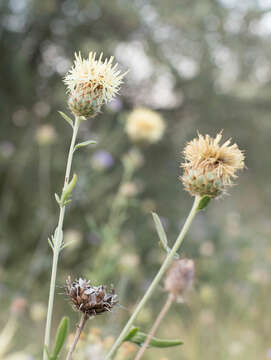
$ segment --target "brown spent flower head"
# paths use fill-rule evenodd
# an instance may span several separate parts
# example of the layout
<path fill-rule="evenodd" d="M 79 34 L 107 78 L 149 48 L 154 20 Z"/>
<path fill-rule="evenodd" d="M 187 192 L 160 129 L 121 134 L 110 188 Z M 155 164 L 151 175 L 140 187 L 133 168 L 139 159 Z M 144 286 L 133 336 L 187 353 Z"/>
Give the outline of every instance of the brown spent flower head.
<path fill-rule="evenodd" d="M 164 287 L 166 291 L 167 291 L 176 297 L 181 297 L 191 288 L 193 281 L 195 272 L 193 260 L 189 259 L 181 259 L 175 261 L 169 270 L 167 275 L 165 279 Z"/>
<path fill-rule="evenodd" d="M 91 317 L 92 316 L 98 315 L 104 312 L 111 311 L 112 307 L 118 303 L 118 298 L 113 289 L 110 293 L 107 293 L 107 289 L 105 285 L 95 286 L 91 286 L 89 281 L 81 278 L 72 282 L 70 275 L 66 281 L 66 292 L 69 297 L 72 304 L 75 310 L 80 311 L 85 314 Z"/>
<path fill-rule="evenodd" d="M 77 55 L 75 52 L 75 58 L 74 65 L 64 78 L 64 82 L 67 86 L 67 90 L 69 94 L 68 104 L 70 109 L 75 116 L 81 116 L 87 118 L 95 117 L 100 111 L 102 105 L 112 100 L 113 97 L 118 93 L 125 74 L 121 74 L 117 68 L 118 64 L 113 65 L 114 56 L 109 59 L 102 60 L 102 52 L 98 59 L 96 59 L 96 53 L 90 52 L 87 59 L 82 58 L 80 52 Z"/>
<path fill-rule="evenodd" d="M 185 189 L 193 195 L 197 195 L 202 196 L 206 195 L 213 198 L 225 192 L 225 188 L 228 186 L 232 186 L 232 179 L 237 178 L 236 171 L 245 167 L 243 151 L 238 148 L 237 144 L 230 145 L 231 139 L 227 140 L 224 144 L 220 145 L 222 134 L 218 133 L 214 139 L 208 135 L 203 136 L 199 133 L 197 138 L 194 139 L 187 144 L 184 151 L 185 162 L 180 165 L 184 168 L 184 173 L 181 179 L 184 185 Z"/>

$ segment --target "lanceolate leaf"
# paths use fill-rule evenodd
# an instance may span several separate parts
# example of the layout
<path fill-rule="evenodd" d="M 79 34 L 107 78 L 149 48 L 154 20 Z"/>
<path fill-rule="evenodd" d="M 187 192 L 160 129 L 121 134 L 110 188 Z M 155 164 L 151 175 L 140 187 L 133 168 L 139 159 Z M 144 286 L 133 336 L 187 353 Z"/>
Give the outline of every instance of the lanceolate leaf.
<path fill-rule="evenodd" d="M 58 111 L 60 115 L 65 119 L 63 120 L 66 120 L 73 129 L 73 120 L 70 118 L 64 113 L 60 111 Z"/>
<path fill-rule="evenodd" d="M 83 147 L 90 145 L 91 145 L 97 144 L 97 141 L 93 140 L 87 140 L 89 141 L 85 141 L 81 143 L 77 143 L 79 144 L 75 145 L 74 150 L 75 151 L 80 148 Z"/>
<path fill-rule="evenodd" d="M 153 347 L 164 348 L 178 346 L 183 344 L 183 341 L 176 339 L 173 340 L 161 339 L 154 337 L 153 336 L 148 346 Z M 144 343 L 148 335 L 142 332 L 140 332 L 138 328 L 133 328 L 129 333 L 124 340 L 124 341 L 128 341 L 136 344 L 140 346 L 142 346 Z"/>
<path fill-rule="evenodd" d="M 167 236 L 164 230 L 163 226 L 159 217 L 155 212 L 152 212 L 152 214 L 155 225 L 159 238 L 161 242 L 162 247 L 165 249 L 167 249 L 168 245 Z"/>
<path fill-rule="evenodd" d="M 166 234 L 163 226 L 159 217 L 156 213 L 152 212 L 152 214 L 156 229 L 160 240 L 159 243 L 162 248 L 163 249 L 164 249 L 166 253 L 168 253 L 172 250 L 171 249 L 168 245 L 167 235 Z M 179 257 L 180 256 L 176 253 L 174 256 L 175 259 L 178 259 Z"/>
<path fill-rule="evenodd" d="M 57 331 L 55 345 L 53 351 L 53 353 L 51 359 L 53 360 L 57 360 L 59 355 L 62 348 L 65 343 L 66 339 L 68 335 L 69 329 L 69 318 L 67 317 L 63 317 L 60 323 Z"/>

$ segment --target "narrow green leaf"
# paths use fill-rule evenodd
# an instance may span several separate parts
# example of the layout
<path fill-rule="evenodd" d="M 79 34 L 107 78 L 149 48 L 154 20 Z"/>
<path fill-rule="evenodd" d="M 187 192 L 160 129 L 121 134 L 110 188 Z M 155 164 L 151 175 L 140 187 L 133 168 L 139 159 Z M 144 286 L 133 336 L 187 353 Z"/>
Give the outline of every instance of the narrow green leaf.
<path fill-rule="evenodd" d="M 78 179 L 76 174 L 74 174 L 72 179 L 63 191 L 61 198 L 61 206 L 62 206 L 66 205 L 69 198 L 70 197 L 73 190 L 77 182 L 77 178 Z"/>
<path fill-rule="evenodd" d="M 61 320 L 57 331 L 55 345 L 53 351 L 53 356 L 52 354 L 53 359 L 57 359 L 64 344 L 68 335 L 69 329 L 69 318 L 67 317 L 63 317 L 62 320 Z"/>
<path fill-rule="evenodd" d="M 182 341 L 178 339 L 171 340 L 163 339 L 152 337 L 151 342 L 150 340 L 149 346 L 152 347 L 164 348 L 177 346 L 183 344 L 183 341 Z M 138 345 L 141 346 L 144 344 L 148 335 L 142 332 L 138 331 L 138 328 L 133 328 L 130 332 L 125 339 L 125 341 L 129 341 Z M 133 333 L 134 330 L 134 335 Z"/>
<path fill-rule="evenodd" d="M 74 243 L 74 240 L 72 240 L 66 243 L 61 246 L 61 251 L 73 243 Z"/>
<path fill-rule="evenodd" d="M 206 207 L 207 207 L 211 199 L 209 196 L 206 195 L 202 197 L 200 201 L 198 206 L 198 210 L 202 210 Z"/>
<path fill-rule="evenodd" d="M 156 230 L 158 234 L 159 238 L 161 242 L 162 247 L 167 251 L 168 243 L 167 236 L 165 232 L 164 228 L 158 215 L 154 212 L 152 212 L 153 219 L 155 224 Z"/>
<path fill-rule="evenodd" d="M 50 248 L 51 246 L 52 251 L 54 251 L 54 246 L 52 241 L 49 236 L 48 241 Z"/>
<path fill-rule="evenodd" d="M 66 120 L 69 124 L 73 129 L 74 124 L 73 126 L 73 120 L 70 118 L 64 113 L 60 111 L 57 112 L 65 119 L 63 120 Z"/>
<path fill-rule="evenodd" d="M 55 194 L 55 198 L 58 204 L 60 205 L 61 201 L 60 198 L 56 192 Z"/>
<path fill-rule="evenodd" d="M 93 140 L 87 140 L 89 141 L 85 141 L 81 143 L 76 144 L 73 151 L 75 152 L 78 149 L 82 147 L 88 146 L 89 145 L 93 145 L 97 144 L 97 141 Z"/>
<path fill-rule="evenodd" d="M 133 327 L 124 339 L 123 342 L 128 341 L 130 341 L 136 334 L 139 330 L 139 328 L 137 327 Z"/>

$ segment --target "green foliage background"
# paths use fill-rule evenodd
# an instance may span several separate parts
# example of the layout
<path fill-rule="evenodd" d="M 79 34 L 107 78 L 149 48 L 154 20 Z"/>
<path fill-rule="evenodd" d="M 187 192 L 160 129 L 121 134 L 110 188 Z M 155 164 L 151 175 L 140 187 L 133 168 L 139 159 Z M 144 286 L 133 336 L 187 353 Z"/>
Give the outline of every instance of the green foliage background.
<path fill-rule="evenodd" d="M 80 233 L 81 243 L 61 255 L 56 304 L 55 326 L 64 314 L 69 314 L 76 322 L 77 314 L 73 314 L 64 296 L 62 287 L 67 275 L 89 277 L 95 283 L 113 283 L 123 306 L 107 317 L 94 319 L 93 326 L 102 328 L 102 335 L 117 335 L 133 306 L 140 298 L 159 266 L 164 255 L 159 247 L 150 212 L 154 210 L 164 219 L 169 239 L 173 242 L 193 200 L 178 181 L 181 152 L 186 142 L 194 137 L 197 131 L 214 135 L 222 129 L 225 138 L 232 137 L 246 153 L 246 171 L 238 178 L 238 183 L 223 200 L 213 201 L 205 212 L 199 215 L 184 243 L 182 254 L 196 261 L 195 286 L 186 304 L 176 304 L 159 331 L 159 336 L 181 338 L 185 343 L 183 347 L 167 350 L 149 350 L 145 359 L 270 359 L 270 302 L 271 288 L 270 201 L 271 67 L 271 8 L 267 1 L 202 0 L 198 1 L 161 0 L 61 1 L 2 0 L 0 4 L 0 65 L 1 69 L 0 98 L 1 117 L 0 128 L 0 267 L 1 324 L 7 320 L 10 302 L 18 295 L 27 298 L 27 310 L 20 325 L 14 349 L 28 348 L 36 359 L 43 336 L 43 323 L 34 323 L 29 314 L 34 303 L 47 301 L 51 259 L 47 238 L 54 230 L 58 211 L 53 194 L 61 188 L 71 130 L 58 114 L 56 110 L 67 111 L 66 96 L 62 78 L 71 64 L 74 52 L 80 50 L 85 57 L 91 49 L 107 56 L 114 54 L 122 69 L 130 69 L 119 97 L 94 120 L 84 123 L 79 134 L 80 140 L 99 139 L 98 147 L 79 150 L 75 157 L 73 170 L 80 176 L 65 222 L 65 229 L 73 229 Z M 120 183 L 123 171 L 122 157 L 132 146 L 124 131 L 127 113 L 139 104 L 153 108 L 164 117 L 168 127 L 161 143 L 141 148 L 145 163 L 133 176 L 141 192 L 130 202 L 120 231 L 111 238 L 109 246 L 102 246 L 111 205 Z M 137 324 L 147 331 L 166 296 L 160 287 Z M 57 131 L 56 142 L 49 146 L 38 146 L 36 133 L 42 124 L 51 124 Z M 115 160 L 113 166 L 102 171 L 91 166 L 92 153 L 98 150 L 109 151 Z M 137 264 L 125 264 L 121 259 L 136 255 Z"/>

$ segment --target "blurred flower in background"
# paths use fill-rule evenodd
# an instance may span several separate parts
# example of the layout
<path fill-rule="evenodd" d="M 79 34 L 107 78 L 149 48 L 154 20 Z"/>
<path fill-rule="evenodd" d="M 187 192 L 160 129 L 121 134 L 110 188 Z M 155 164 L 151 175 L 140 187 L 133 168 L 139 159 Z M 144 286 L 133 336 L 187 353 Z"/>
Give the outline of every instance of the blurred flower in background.
<path fill-rule="evenodd" d="M 57 137 L 57 134 L 54 127 L 52 125 L 48 124 L 44 124 L 39 127 L 36 133 L 36 139 L 37 143 L 41 146 L 44 146 L 52 144 L 56 141 Z"/>
<path fill-rule="evenodd" d="M 128 116 L 126 124 L 126 131 L 131 140 L 135 142 L 141 142 L 154 143 L 159 141 L 162 137 L 164 133 L 165 129 L 165 123 L 161 115 L 156 112 L 146 108 L 137 108 L 131 112 Z"/>
<path fill-rule="evenodd" d="M 90 161 L 91 165 L 95 170 L 102 171 L 106 170 L 113 166 L 115 161 L 114 160 L 113 156 L 107 151 L 105 150 L 97 150 L 99 151 L 95 151 L 91 157 Z"/>

